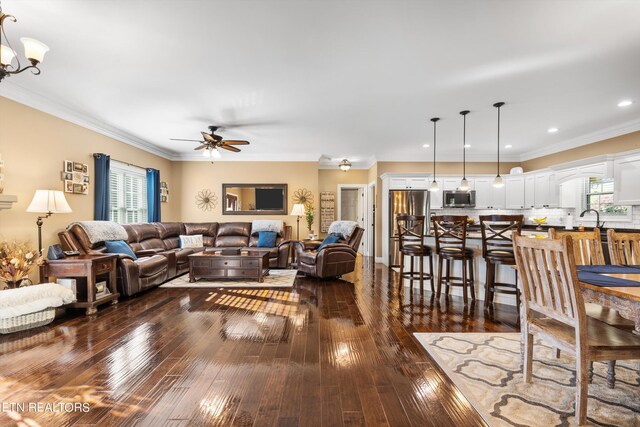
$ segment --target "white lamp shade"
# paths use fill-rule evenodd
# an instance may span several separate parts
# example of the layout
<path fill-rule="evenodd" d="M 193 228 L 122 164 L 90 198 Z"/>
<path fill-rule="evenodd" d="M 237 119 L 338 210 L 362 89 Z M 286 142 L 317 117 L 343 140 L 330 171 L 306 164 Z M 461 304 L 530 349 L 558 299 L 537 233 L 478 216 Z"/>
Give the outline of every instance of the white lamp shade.
<path fill-rule="evenodd" d="M 203 157 L 207 157 L 208 158 L 212 157 L 212 154 L 210 149 L 209 148 L 205 148 L 202 152 Z"/>
<path fill-rule="evenodd" d="M 42 43 L 34 39 L 24 37 L 20 39 L 24 46 L 26 58 L 30 60 L 34 60 L 38 62 L 42 62 L 44 58 L 45 53 L 49 51 L 49 47 Z"/>
<path fill-rule="evenodd" d="M 469 186 L 468 182 L 466 178 L 463 178 L 461 181 L 460 186 L 457 188 L 462 191 L 467 191 L 469 190 Z"/>
<path fill-rule="evenodd" d="M 431 184 L 428 190 L 428 191 L 432 192 L 436 192 L 439 191 L 439 186 L 437 182 L 437 181 L 434 180 Z"/>
<path fill-rule="evenodd" d="M 493 187 L 498 188 L 500 188 L 504 186 L 504 182 L 503 178 L 499 175 L 497 175 L 493 183 Z"/>
<path fill-rule="evenodd" d="M 0 62 L 1 64 L 6 66 L 11 64 L 11 63 L 15 57 L 15 53 L 12 49 L 7 46 L 3 45 L 0 45 Z"/>
<path fill-rule="evenodd" d="M 211 155 L 212 157 L 217 159 L 221 158 L 221 154 L 218 148 L 215 148 L 211 150 Z"/>
<path fill-rule="evenodd" d="M 33 198 L 27 209 L 27 212 L 42 213 L 70 213 L 72 210 L 66 200 L 62 191 L 50 190 L 36 190 Z"/>
<path fill-rule="evenodd" d="M 294 204 L 291 211 L 290 215 L 293 216 L 304 216 L 305 214 L 305 209 L 304 204 Z"/>

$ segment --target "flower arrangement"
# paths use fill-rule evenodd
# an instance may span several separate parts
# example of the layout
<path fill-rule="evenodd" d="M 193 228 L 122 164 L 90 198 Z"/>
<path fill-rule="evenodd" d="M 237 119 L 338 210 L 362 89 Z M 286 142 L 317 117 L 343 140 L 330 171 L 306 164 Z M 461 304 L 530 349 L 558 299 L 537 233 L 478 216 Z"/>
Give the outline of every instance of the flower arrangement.
<path fill-rule="evenodd" d="M 5 282 L 9 288 L 18 287 L 26 282 L 30 282 L 28 279 L 28 275 L 32 267 L 37 260 L 38 252 L 29 248 L 27 243 L 13 241 L 15 242 L 0 241 L 0 281 Z"/>

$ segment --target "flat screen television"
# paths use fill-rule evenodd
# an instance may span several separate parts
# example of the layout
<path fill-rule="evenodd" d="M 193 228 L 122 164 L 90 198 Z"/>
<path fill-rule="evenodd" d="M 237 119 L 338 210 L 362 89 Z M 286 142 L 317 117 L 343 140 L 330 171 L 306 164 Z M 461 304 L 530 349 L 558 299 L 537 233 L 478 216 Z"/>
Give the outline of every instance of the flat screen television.
<path fill-rule="evenodd" d="M 255 190 L 256 210 L 280 210 L 284 209 L 283 202 L 284 204 L 283 194 L 283 190 L 280 188 L 275 189 L 271 188 L 256 188 Z"/>

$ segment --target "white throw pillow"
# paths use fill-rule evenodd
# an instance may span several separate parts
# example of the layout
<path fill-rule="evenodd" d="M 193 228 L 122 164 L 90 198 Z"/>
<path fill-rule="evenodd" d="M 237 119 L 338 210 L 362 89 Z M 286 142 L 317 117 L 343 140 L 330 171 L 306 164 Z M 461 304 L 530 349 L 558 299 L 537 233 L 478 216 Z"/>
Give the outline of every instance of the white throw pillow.
<path fill-rule="evenodd" d="M 181 248 L 200 248 L 204 246 L 203 241 L 203 234 L 197 235 L 179 235 L 180 245 Z"/>

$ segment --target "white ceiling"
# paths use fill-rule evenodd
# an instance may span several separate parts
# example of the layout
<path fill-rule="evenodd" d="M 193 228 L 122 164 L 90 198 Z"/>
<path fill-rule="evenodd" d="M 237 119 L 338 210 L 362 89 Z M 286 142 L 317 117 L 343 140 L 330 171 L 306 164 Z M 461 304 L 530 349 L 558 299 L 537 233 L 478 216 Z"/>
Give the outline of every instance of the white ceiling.
<path fill-rule="evenodd" d="M 514 147 L 503 151 L 505 161 L 526 159 L 640 129 L 640 1 L 538 1 L 443 0 L 439 1 L 279 1 L 3 0 L 3 10 L 16 16 L 19 22 L 6 24 L 6 32 L 21 55 L 18 37 L 31 36 L 51 46 L 38 77 L 25 73 L 0 82 L 0 94 L 176 160 L 194 158 L 191 142 L 171 142 L 169 138 L 196 138 L 210 124 L 254 123 L 222 132 L 224 137 L 249 139 L 252 143 L 239 154 L 223 153 L 228 160 L 319 160 L 321 156 L 369 163 L 373 160 L 431 161 L 432 151 L 421 146 L 432 141 L 430 117 L 439 116 L 438 160 L 459 160 L 461 156 L 461 110 L 468 109 L 468 161 L 495 160 L 496 143 L 495 101 L 504 101 L 502 142 Z M 624 109 L 616 106 L 621 99 L 633 99 L 636 103 Z M 546 132 L 553 125 L 561 130 L 553 135 Z"/>

